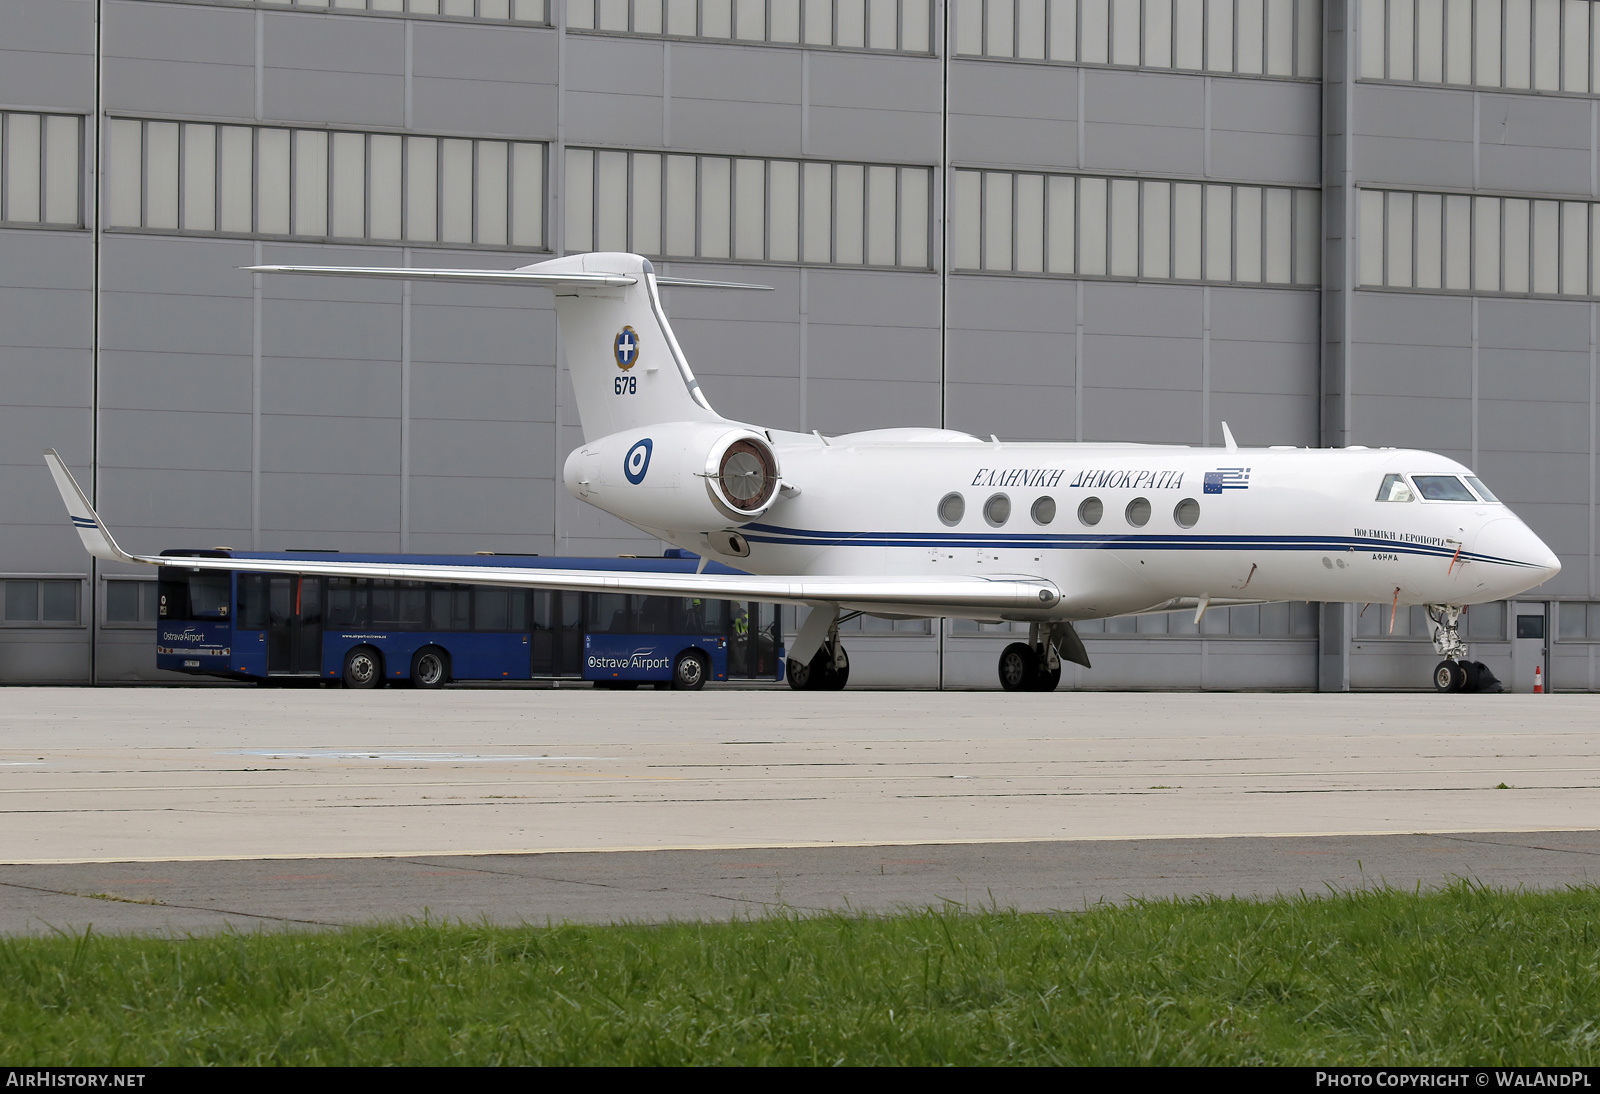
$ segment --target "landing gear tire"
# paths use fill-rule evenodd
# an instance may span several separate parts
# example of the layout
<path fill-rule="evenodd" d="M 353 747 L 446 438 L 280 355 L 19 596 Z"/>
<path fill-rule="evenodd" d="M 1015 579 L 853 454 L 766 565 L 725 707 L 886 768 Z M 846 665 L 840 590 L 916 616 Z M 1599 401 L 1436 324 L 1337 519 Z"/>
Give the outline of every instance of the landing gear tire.
<path fill-rule="evenodd" d="M 1058 663 L 1054 670 L 1046 670 L 1041 667 L 1036 673 L 1032 686 L 1029 690 L 1041 692 L 1053 692 L 1057 687 L 1060 681 L 1062 672 L 1061 667 Z"/>
<path fill-rule="evenodd" d="M 440 688 L 450 680 L 450 656 L 443 650 L 437 647 L 426 647 L 417 652 L 412 661 L 410 681 L 413 688 L 424 690 L 431 690 Z"/>
<path fill-rule="evenodd" d="M 848 654 L 840 647 L 836 647 L 837 659 L 843 662 L 842 666 L 835 667 L 835 651 L 829 649 L 826 644 L 812 657 L 809 663 L 804 664 L 789 658 L 786 663 L 786 677 L 790 687 L 795 690 L 842 690 L 848 681 L 849 671 Z"/>
<path fill-rule="evenodd" d="M 1441 693 L 1457 692 L 1462 690 L 1467 680 L 1467 675 L 1461 664 L 1453 660 L 1444 660 L 1437 665 L 1433 674 L 1433 683 L 1435 690 Z"/>
<path fill-rule="evenodd" d="M 350 651 L 346 656 L 343 669 L 343 681 L 346 689 L 365 690 L 376 688 L 383 680 L 383 668 L 381 656 L 376 650 L 368 646 L 358 646 Z"/>
<path fill-rule="evenodd" d="M 1479 662 L 1459 661 L 1457 663 L 1463 674 L 1463 682 L 1461 690 L 1465 692 L 1474 693 L 1479 691 L 1482 683 Z"/>
<path fill-rule="evenodd" d="M 1036 681 L 1040 675 L 1037 655 L 1028 644 L 1017 642 L 1007 646 L 999 657 L 998 672 L 1001 687 L 1007 691 L 1023 691 L 1036 690 Z"/>
<path fill-rule="evenodd" d="M 702 654 L 689 650 L 679 655 L 674 665 L 672 684 L 673 690 L 701 690 L 710 674 L 710 667 Z"/>

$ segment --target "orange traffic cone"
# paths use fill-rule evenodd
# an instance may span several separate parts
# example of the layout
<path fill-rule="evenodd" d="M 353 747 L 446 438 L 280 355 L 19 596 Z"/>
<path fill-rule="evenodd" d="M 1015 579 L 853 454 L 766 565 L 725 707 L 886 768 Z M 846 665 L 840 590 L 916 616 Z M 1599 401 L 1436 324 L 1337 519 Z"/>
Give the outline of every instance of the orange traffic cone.
<path fill-rule="evenodd" d="M 1535 677 L 1533 690 L 1535 694 L 1543 694 L 1542 673 L 1542 667 L 1536 665 L 1535 670 Z"/>

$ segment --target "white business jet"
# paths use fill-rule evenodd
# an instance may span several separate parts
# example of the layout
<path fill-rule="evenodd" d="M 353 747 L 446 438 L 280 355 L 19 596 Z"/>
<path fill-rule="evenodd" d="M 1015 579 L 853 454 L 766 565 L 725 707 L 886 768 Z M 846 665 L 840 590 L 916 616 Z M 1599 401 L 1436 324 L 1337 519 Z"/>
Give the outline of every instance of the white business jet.
<path fill-rule="evenodd" d="M 1556 555 L 1466 467 L 1436 454 L 1412 450 L 1239 448 L 1224 425 L 1226 448 L 1100 443 L 1012 443 L 933 428 L 892 428 L 828 437 L 732 421 L 717 414 L 698 383 L 662 309 L 661 286 L 762 288 L 657 276 L 649 260 L 627 253 L 590 253 L 550 260 L 512 271 L 264 266 L 254 272 L 526 285 L 553 288 L 585 439 L 563 468 L 568 492 L 669 543 L 747 571 L 731 575 L 367 564 L 308 558 L 289 561 L 185 558 L 186 567 L 740 599 L 809 606 L 786 666 L 794 687 L 843 688 L 850 664 L 837 634 L 840 622 L 858 613 L 894 618 L 956 617 L 1029 623 L 1028 641 L 1013 643 L 1000 655 L 999 680 L 1007 690 L 1052 690 L 1065 661 L 1090 665 L 1073 621 L 1190 609 L 1199 621 L 1209 607 L 1290 600 L 1426 605 L 1440 662 L 1433 679 L 1438 690 L 1472 689 L 1477 676 L 1457 629 L 1463 605 L 1513 596 L 1559 573 Z M 166 559 L 121 551 L 53 450 L 46 459 L 87 550 L 101 559 L 161 565 Z"/>

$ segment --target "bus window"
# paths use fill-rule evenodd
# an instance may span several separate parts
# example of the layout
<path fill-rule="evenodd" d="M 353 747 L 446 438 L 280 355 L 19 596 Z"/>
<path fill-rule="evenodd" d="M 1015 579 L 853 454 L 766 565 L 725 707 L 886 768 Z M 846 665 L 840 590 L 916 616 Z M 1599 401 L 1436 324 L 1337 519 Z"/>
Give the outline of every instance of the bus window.
<path fill-rule="evenodd" d="M 237 579 L 237 611 L 235 624 L 238 629 L 257 631 L 266 629 L 267 620 L 267 602 L 265 588 L 265 575 L 240 573 Z"/>
<path fill-rule="evenodd" d="M 630 597 L 634 621 L 634 633 L 645 634 L 657 634 L 680 633 L 674 630 L 670 617 L 669 606 L 671 602 L 668 598 L 656 596 L 634 595 Z"/>
<path fill-rule="evenodd" d="M 615 633 L 620 634 L 633 633 L 629 620 L 628 599 L 626 594 L 603 593 L 589 595 L 589 621 L 588 630 L 592 633 Z"/>
<path fill-rule="evenodd" d="M 480 631 L 505 631 L 510 629 L 510 605 L 511 593 L 509 589 L 482 586 L 473 588 L 473 629 Z"/>
<path fill-rule="evenodd" d="M 408 581 L 396 582 L 385 578 L 372 581 L 371 596 L 371 625 L 380 628 L 399 630 L 411 630 L 422 629 L 425 621 L 426 591 L 422 583 Z"/>
<path fill-rule="evenodd" d="M 432 585 L 428 587 L 429 611 L 429 629 L 437 631 L 462 631 L 470 629 L 471 588 L 464 586 L 450 586 Z"/>
<path fill-rule="evenodd" d="M 330 578 L 328 582 L 328 602 L 327 606 L 328 626 L 336 628 L 361 628 L 367 626 L 368 579 Z M 243 590 L 244 576 L 241 576 L 241 612 L 244 604 Z"/>

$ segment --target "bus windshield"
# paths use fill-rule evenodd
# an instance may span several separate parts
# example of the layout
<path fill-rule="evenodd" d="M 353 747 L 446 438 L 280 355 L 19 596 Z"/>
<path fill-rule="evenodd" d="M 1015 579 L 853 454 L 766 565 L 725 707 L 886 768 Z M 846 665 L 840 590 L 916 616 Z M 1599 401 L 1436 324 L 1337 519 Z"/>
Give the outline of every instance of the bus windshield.
<path fill-rule="evenodd" d="M 164 567 L 159 578 L 159 615 L 161 619 L 180 620 L 225 619 L 229 617 L 229 609 L 232 598 L 232 573 L 211 571 L 185 572 L 174 567 Z"/>

